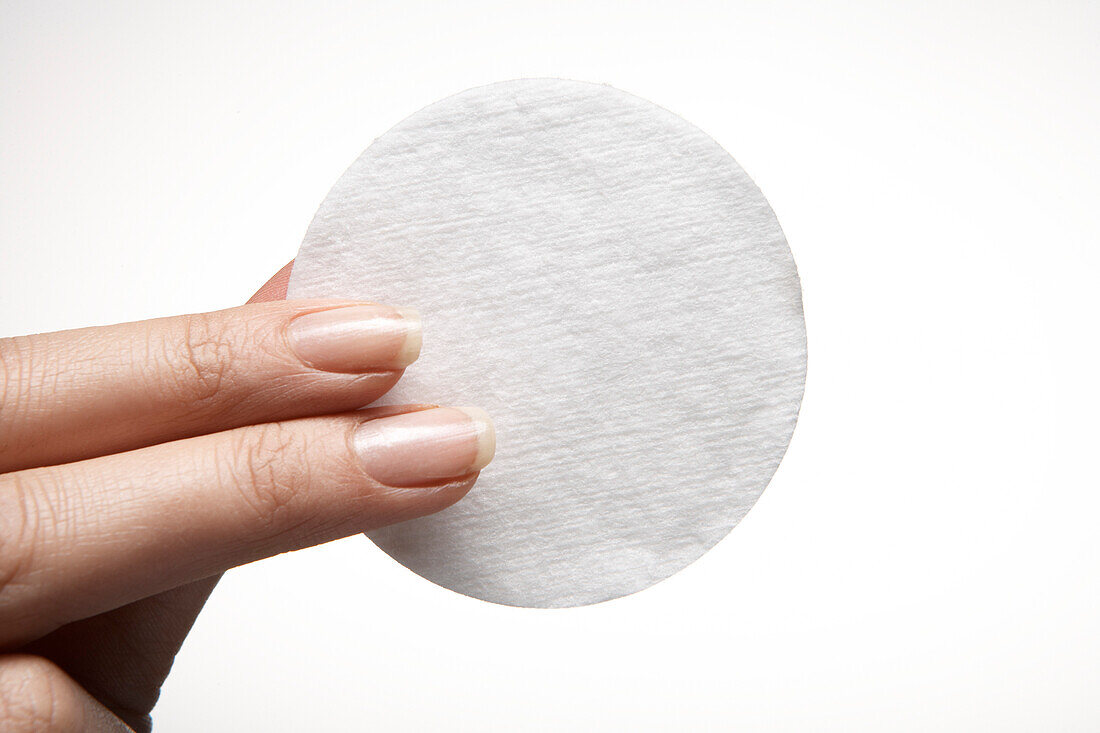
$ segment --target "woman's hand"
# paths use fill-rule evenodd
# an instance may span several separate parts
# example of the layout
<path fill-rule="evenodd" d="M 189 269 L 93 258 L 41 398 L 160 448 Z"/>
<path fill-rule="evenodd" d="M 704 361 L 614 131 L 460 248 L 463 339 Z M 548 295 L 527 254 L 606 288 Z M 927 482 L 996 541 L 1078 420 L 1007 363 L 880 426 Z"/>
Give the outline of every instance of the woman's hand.
<path fill-rule="evenodd" d="M 383 306 L 337 301 L 282 301 L 289 265 L 249 305 L 219 312 L 0 340 L 0 651 L 0 730 L 103 730 L 148 729 L 149 714 L 174 655 L 219 574 L 230 567 L 438 511 L 463 497 L 493 454 L 493 426 L 480 410 L 419 405 L 358 410 L 389 391 L 420 350 L 420 325 L 415 313 Z"/>

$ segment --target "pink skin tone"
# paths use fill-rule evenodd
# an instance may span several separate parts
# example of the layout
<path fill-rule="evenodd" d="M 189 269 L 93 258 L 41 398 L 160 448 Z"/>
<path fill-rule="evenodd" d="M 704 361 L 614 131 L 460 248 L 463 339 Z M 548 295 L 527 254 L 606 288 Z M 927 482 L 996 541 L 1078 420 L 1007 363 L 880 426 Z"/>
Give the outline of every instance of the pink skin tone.
<path fill-rule="evenodd" d="M 355 431 L 352 444 L 371 477 L 383 484 L 396 487 L 425 485 L 478 472 L 491 460 L 495 447 L 492 424 L 487 414 L 477 408 L 440 408 L 381 418 L 366 422 Z M 377 369 L 403 369 L 418 358 L 422 340 L 420 319 L 416 311 L 372 304 L 328 309 L 299 316 L 288 324 L 287 335 L 291 348 L 304 362 L 317 369 L 349 373 Z"/>
<path fill-rule="evenodd" d="M 392 486 L 411 486 L 435 483 L 443 479 L 479 472 L 491 460 L 495 447 L 494 431 L 488 416 L 478 408 L 441 408 L 403 414 L 365 423 L 355 431 L 353 445 L 371 476 L 382 483 Z"/>
<path fill-rule="evenodd" d="M 305 314 L 294 319 L 287 327 L 287 337 L 294 352 L 306 363 L 315 368 L 327 371 L 354 373 L 374 369 L 403 369 L 413 363 L 419 355 L 421 344 L 421 324 L 418 314 L 412 310 L 373 304 L 336 308 Z"/>
<path fill-rule="evenodd" d="M 13 715 L 49 714 L 64 730 L 149 730 L 149 714 L 174 656 L 221 572 L 235 565 L 439 511 L 465 496 L 492 457 L 496 442 L 491 421 L 479 408 L 408 405 L 361 409 L 388 391 L 420 354 L 421 324 L 415 311 L 380 304 L 339 301 L 284 301 L 289 264 L 244 307 L 214 313 L 0 340 L 0 361 L 10 378 L 0 396 L 0 502 L 0 552 L 0 702 L 0 730 L 22 729 Z"/>

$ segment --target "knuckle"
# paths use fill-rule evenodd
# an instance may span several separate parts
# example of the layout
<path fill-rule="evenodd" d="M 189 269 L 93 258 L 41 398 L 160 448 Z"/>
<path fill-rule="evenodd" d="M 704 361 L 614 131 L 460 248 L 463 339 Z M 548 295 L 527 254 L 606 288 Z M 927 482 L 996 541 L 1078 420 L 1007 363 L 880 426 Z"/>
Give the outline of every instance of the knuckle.
<path fill-rule="evenodd" d="M 231 474 L 233 484 L 243 499 L 246 507 L 263 528 L 272 534 L 281 534 L 295 527 L 296 506 L 300 503 L 306 468 L 305 448 L 292 429 L 280 423 L 272 423 L 241 431 L 231 445 L 233 468 Z"/>
<path fill-rule="evenodd" d="M 21 654 L 0 658 L 0 726 L 5 731 L 19 732 L 26 731 L 58 732 L 79 730 L 82 722 L 82 708 L 75 685 L 65 672 L 51 662 L 41 657 Z"/>
<path fill-rule="evenodd" d="M 4 426 L 12 426 L 21 406 L 27 399 L 29 386 L 24 366 L 25 354 L 19 338 L 2 338 L 0 342 L 0 452 L 6 442 L 3 438 Z"/>
<path fill-rule="evenodd" d="M 0 599 L 4 600 L 3 607 L 9 611 L 12 606 L 11 596 L 16 594 L 18 588 L 28 585 L 25 580 L 30 574 L 42 539 L 44 523 L 51 519 L 43 516 L 44 509 L 33 488 L 18 472 L 3 476 L 0 482 Z M 53 507 L 46 507 L 45 511 L 52 512 Z"/>
<path fill-rule="evenodd" d="M 206 314 L 197 314 L 184 319 L 181 333 L 175 341 L 166 346 L 169 387 L 182 403 L 187 404 L 210 402 L 221 395 L 231 379 L 235 360 L 236 346 L 225 320 Z"/>
<path fill-rule="evenodd" d="M 5 338 L 0 340 L 0 421 L 4 421 L 12 405 L 13 400 L 9 392 L 9 386 L 13 381 L 12 369 L 15 362 L 13 351 L 15 347 L 12 339 Z"/>

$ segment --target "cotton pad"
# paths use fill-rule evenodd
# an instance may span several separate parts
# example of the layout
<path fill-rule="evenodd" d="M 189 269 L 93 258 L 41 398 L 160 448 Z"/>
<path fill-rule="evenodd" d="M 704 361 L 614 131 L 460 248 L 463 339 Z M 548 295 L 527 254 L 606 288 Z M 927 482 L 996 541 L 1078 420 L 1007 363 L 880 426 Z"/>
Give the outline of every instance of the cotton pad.
<path fill-rule="evenodd" d="M 419 309 L 425 326 L 422 355 L 384 401 L 480 406 L 494 416 L 498 451 L 468 497 L 438 514 L 371 532 L 370 539 L 406 567 L 441 586 L 490 602 L 529 607 L 568 607 L 608 600 L 646 588 L 687 566 L 726 535 L 752 506 L 772 477 L 791 438 L 805 384 L 806 338 L 798 274 L 781 228 L 763 195 L 727 152 L 700 130 L 659 106 L 605 85 L 534 78 L 469 89 L 416 112 L 374 142 L 336 183 L 312 220 L 293 268 L 288 297 L 348 297 Z"/>

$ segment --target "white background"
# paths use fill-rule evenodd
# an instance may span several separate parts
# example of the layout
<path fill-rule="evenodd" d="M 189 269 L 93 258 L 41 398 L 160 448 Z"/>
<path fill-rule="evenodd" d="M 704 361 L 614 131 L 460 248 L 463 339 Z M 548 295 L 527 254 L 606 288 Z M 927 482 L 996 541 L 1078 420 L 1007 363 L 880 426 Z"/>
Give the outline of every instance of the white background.
<path fill-rule="evenodd" d="M 811 363 L 802 415 L 786 459 L 756 508 L 718 547 L 684 572 L 635 596 L 584 609 L 536 611 L 495 606 L 443 591 L 395 564 L 360 536 L 229 572 L 183 649 L 154 716 L 160 731 L 429 730 L 1096 730 L 1100 725 L 1100 482 L 1097 471 L 1098 359 L 1100 8 L 1081 2 L 896 3 L 559 2 L 198 3 L 0 2 L 0 336 L 234 306 L 292 257 L 314 210 L 341 172 L 375 136 L 425 104 L 473 85 L 522 76 L 560 76 L 613 84 L 676 111 L 717 138 L 759 183 L 787 232 L 803 281 Z"/>

